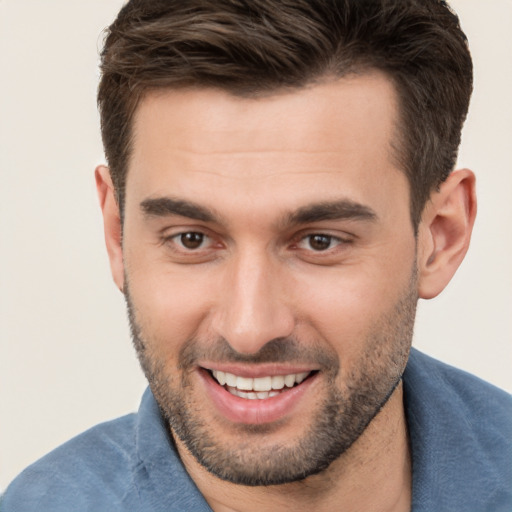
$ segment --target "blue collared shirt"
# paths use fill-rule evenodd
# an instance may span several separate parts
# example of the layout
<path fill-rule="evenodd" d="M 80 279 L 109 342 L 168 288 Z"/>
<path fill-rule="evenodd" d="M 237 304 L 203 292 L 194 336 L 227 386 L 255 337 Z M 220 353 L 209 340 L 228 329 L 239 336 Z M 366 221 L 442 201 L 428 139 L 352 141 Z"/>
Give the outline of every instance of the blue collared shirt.
<path fill-rule="evenodd" d="M 512 396 L 466 373 L 443 364 L 413 349 L 403 378 L 405 407 L 411 446 L 413 474 L 413 512 L 512 512 Z M 61 446 L 22 472 L 8 488 L 1 503 L 1 512 L 145 512 L 212 511 L 181 463 L 155 400 L 148 388 L 144 395 L 138 412 L 95 427 Z"/>

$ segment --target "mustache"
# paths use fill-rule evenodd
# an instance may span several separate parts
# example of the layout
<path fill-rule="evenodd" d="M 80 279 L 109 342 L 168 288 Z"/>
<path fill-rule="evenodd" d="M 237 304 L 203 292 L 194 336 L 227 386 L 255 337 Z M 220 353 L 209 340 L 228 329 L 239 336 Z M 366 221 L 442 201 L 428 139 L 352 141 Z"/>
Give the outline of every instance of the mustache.
<path fill-rule="evenodd" d="M 339 367 L 339 358 L 337 353 L 329 346 L 325 344 L 300 342 L 296 337 L 276 338 L 271 340 L 261 347 L 258 352 L 251 354 L 240 353 L 233 349 L 227 340 L 222 337 L 205 341 L 201 341 L 197 339 L 192 339 L 185 343 L 180 350 L 179 357 L 179 368 L 185 370 L 195 367 L 199 361 L 204 361 L 228 363 L 260 364 L 265 363 L 285 363 L 313 365 L 322 369 L 328 369 L 336 371 Z"/>
<path fill-rule="evenodd" d="M 299 340 L 296 336 L 274 338 L 263 345 L 259 351 L 253 354 L 245 354 L 236 351 L 223 336 L 219 336 L 206 339 L 192 338 L 187 340 L 179 350 L 178 361 L 178 369 L 190 371 L 197 367 L 199 361 L 205 361 L 223 363 L 242 363 L 246 364 L 283 363 L 311 365 L 321 370 L 327 370 L 333 378 L 338 374 L 340 367 L 340 362 L 338 354 L 327 342 L 321 342 L 317 340 Z M 127 276 L 125 276 L 125 285 L 124 294 L 133 344 L 140 358 L 145 359 L 147 344 L 136 318 L 135 309 L 130 295 Z"/>

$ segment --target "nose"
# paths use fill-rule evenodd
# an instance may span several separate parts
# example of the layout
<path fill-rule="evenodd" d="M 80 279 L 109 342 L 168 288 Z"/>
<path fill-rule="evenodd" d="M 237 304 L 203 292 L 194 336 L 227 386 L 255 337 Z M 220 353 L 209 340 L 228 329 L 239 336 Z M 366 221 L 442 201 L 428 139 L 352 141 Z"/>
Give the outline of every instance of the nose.
<path fill-rule="evenodd" d="M 285 291 L 284 283 L 286 270 L 281 268 L 280 262 L 271 262 L 272 258 L 266 255 L 258 255 L 249 251 L 244 255 L 240 255 L 231 262 L 226 270 L 226 277 L 219 292 L 218 307 L 214 314 L 213 325 L 214 331 L 228 341 L 232 348 L 241 354 L 255 354 L 268 342 L 274 339 L 290 336 L 294 328 L 294 315 Z"/>

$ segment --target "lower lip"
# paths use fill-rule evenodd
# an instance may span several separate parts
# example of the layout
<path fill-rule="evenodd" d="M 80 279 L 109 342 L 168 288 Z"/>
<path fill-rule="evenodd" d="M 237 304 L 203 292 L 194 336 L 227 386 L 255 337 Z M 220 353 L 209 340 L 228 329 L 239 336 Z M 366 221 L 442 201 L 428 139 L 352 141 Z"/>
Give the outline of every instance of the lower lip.
<path fill-rule="evenodd" d="M 292 388 L 286 390 L 273 397 L 265 399 L 246 399 L 233 395 L 221 386 L 213 378 L 208 371 L 201 369 L 199 373 L 205 385 L 208 394 L 218 410 L 225 418 L 234 423 L 251 424 L 263 424 L 275 422 L 281 420 L 293 412 L 299 404 L 316 379 L 318 374 L 309 377 L 300 384 Z"/>

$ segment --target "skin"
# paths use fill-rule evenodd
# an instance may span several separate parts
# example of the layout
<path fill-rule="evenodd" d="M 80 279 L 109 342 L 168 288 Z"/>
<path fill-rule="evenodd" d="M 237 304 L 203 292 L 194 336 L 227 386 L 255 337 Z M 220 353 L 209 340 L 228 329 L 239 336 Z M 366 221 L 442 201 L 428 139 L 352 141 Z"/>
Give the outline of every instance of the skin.
<path fill-rule="evenodd" d="M 416 238 L 410 218 L 408 181 L 397 165 L 391 146 L 397 131 L 397 101 L 392 83 L 382 74 L 371 73 L 329 81 L 303 90 L 256 99 L 239 99 L 220 91 L 206 89 L 152 92 L 143 99 L 135 115 L 133 152 L 128 173 L 123 231 L 108 168 L 99 167 L 95 175 L 105 223 L 105 235 L 114 279 L 119 289 L 128 291 L 135 326 L 143 346 L 139 355 L 159 381 L 151 385 L 157 399 L 165 400 L 163 388 L 175 387 L 196 419 L 205 424 L 220 450 L 242 451 L 247 434 L 258 449 L 248 453 L 249 461 L 258 462 L 258 450 L 268 458 L 278 446 L 293 450 L 315 427 L 320 403 L 330 400 L 332 390 L 350 397 L 350 386 L 371 378 L 380 394 L 393 393 L 355 442 L 326 469 L 305 479 L 277 486 L 249 487 L 231 483 L 206 470 L 174 431 L 175 441 L 185 466 L 214 510 L 329 510 L 343 502 L 345 510 L 410 510 L 411 468 L 401 384 L 393 388 L 407 359 L 416 299 L 434 297 L 446 286 L 467 251 L 476 209 L 473 174 L 467 170 L 454 172 L 425 207 Z M 209 395 L 199 369 L 214 364 L 223 339 L 237 356 L 236 371 L 283 372 L 287 364 L 298 366 L 297 361 L 259 364 L 257 357 L 273 339 L 295 340 L 305 354 L 329 354 L 338 365 L 336 372 L 321 368 L 320 357 L 309 355 L 299 361 L 306 369 L 319 370 L 313 382 L 281 419 L 256 428 L 238 424 L 221 414 Z M 320 220 L 298 214 L 326 202 L 346 205 L 351 213 Z M 156 208 L 154 200 L 164 198 L 194 204 L 194 213 L 182 208 L 179 214 Z M 182 245 L 182 232 L 207 235 L 198 248 L 188 249 Z M 190 343 L 197 348 L 190 367 L 184 367 L 180 355 Z M 312 245 L 313 234 L 328 236 L 327 248 Z M 197 206 L 213 215 L 198 219 Z M 411 332 L 400 328 L 411 320 Z M 179 384 L 186 382 L 186 395 Z M 403 313 L 404 303 L 411 311 Z"/>

